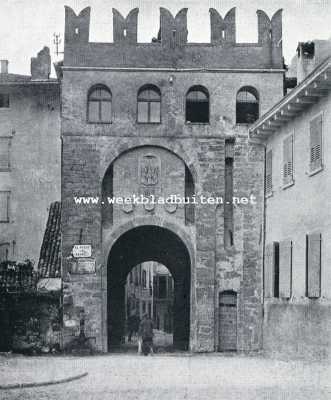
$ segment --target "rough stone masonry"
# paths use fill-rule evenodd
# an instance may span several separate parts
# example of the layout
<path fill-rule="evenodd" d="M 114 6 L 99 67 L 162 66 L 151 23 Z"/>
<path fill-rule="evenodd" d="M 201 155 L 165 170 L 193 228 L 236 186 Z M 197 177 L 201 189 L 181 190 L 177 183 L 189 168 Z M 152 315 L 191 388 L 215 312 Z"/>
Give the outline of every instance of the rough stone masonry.
<path fill-rule="evenodd" d="M 264 155 L 264 147 L 248 139 L 248 124 L 236 124 L 236 96 L 244 89 L 256 93 L 260 116 L 283 96 L 283 68 L 281 40 L 282 23 L 280 10 L 270 19 L 262 10 L 258 11 L 258 43 L 235 43 L 235 9 L 230 10 L 224 19 L 215 9 L 210 9 L 211 43 L 187 43 L 187 9 L 181 9 L 175 17 L 165 8 L 160 8 L 160 33 L 151 43 L 137 43 L 137 20 L 139 9 L 133 9 L 126 18 L 113 9 L 114 43 L 89 43 L 90 8 L 86 8 L 77 15 L 66 6 L 65 27 L 65 42 L 62 85 L 62 262 L 64 286 L 64 347 L 74 339 L 83 318 L 87 338 L 96 350 L 107 352 L 120 338 L 124 315 L 123 288 L 127 272 L 138 263 L 153 260 L 165 264 L 175 279 L 175 333 L 178 346 L 197 352 L 226 350 L 226 342 L 239 351 L 259 350 L 261 344 L 262 312 L 262 262 Z M 75 205 L 74 196 L 98 196 L 104 200 L 109 196 L 129 196 L 133 193 L 160 196 L 197 194 L 214 197 L 255 195 L 257 204 L 224 205 L 197 204 L 193 207 L 156 205 L 152 207 L 99 204 Z M 160 120 L 139 122 L 138 95 L 145 90 L 151 90 L 160 108 Z M 196 124 L 187 120 L 189 92 L 201 95 L 207 105 L 208 119 Z M 71 256 L 75 244 L 88 244 L 92 246 L 92 256 L 80 259 Z M 91 120 L 92 101 L 102 103 L 110 113 L 108 120 L 102 120 L 103 106 L 99 109 L 99 121 Z M 226 312 L 220 307 L 232 307 L 231 312 Z M 222 326 L 222 314 L 227 320 Z"/>

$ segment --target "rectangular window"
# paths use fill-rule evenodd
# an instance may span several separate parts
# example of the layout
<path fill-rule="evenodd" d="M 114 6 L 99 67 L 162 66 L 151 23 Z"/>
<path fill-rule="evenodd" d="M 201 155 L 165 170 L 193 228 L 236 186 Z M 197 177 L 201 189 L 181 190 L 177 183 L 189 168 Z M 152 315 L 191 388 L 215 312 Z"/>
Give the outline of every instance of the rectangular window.
<path fill-rule="evenodd" d="M 9 221 L 9 212 L 10 196 L 10 192 L 8 191 L 0 191 L 0 222 L 3 222 L 8 223 Z"/>
<path fill-rule="evenodd" d="M 100 122 L 111 122 L 111 104 L 113 104 L 109 101 L 102 101 L 103 102 L 100 102 L 101 111 L 100 109 L 101 115 Z"/>
<path fill-rule="evenodd" d="M 10 169 L 10 152 L 11 142 L 11 138 L 0 138 L 0 171 L 6 171 Z"/>
<path fill-rule="evenodd" d="M 310 121 L 310 172 L 314 172 L 322 167 L 322 114 Z"/>
<path fill-rule="evenodd" d="M 283 145 L 283 184 L 286 185 L 293 183 L 293 135 L 290 135 L 284 140 Z"/>
<path fill-rule="evenodd" d="M 272 150 L 268 150 L 266 154 L 266 164 L 265 191 L 266 195 L 268 195 L 272 194 Z"/>
<path fill-rule="evenodd" d="M 160 117 L 161 113 L 160 110 L 161 103 L 159 102 L 151 102 L 150 105 L 150 122 L 153 123 L 160 123 Z"/>
<path fill-rule="evenodd" d="M 99 102 L 93 101 L 89 101 L 88 105 L 89 107 L 88 114 L 88 118 L 89 122 L 99 122 Z"/>
<path fill-rule="evenodd" d="M 279 243 L 279 297 L 284 298 L 290 298 L 292 289 L 292 240 L 286 240 Z"/>
<path fill-rule="evenodd" d="M 9 94 L 4 93 L 0 93 L 0 108 L 9 108 Z"/>
<path fill-rule="evenodd" d="M 307 235 L 306 240 L 306 296 L 310 298 L 319 298 L 321 294 L 321 233 L 311 234 Z"/>
<path fill-rule="evenodd" d="M 274 243 L 267 244 L 265 249 L 264 278 L 264 294 L 265 298 L 279 297 L 279 242 L 272 242 Z"/>
<path fill-rule="evenodd" d="M 138 122 L 145 123 L 149 122 L 148 121 L 148 102 L 140 102 L 142 101 L 138 102 Z"/>
<path fill-rule="evenodd" d="M 227 157 L 225 160 L 225 189 L 224 220 L 224 245 L 225 249 L 230 248 L 234 245 L 234 231 L 233 208 L 233 201 L 232 203 L 233 195 L 233 158 Z M 230 144 L 226 142 L 226 149 Z"/>

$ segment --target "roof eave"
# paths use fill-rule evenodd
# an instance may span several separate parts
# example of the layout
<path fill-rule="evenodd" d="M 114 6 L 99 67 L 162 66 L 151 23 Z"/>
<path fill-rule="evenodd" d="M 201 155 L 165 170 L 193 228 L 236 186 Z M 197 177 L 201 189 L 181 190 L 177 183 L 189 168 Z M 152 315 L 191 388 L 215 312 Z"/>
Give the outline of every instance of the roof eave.
<path fill-rule="evenodd" d="M 331 56 L 310 74 L 294 89 L 251 126 L 249 130 L 250 137 L 255 138 L 265 139 L 272 135 L 280 127 L 297 116 L 306 108 L 319 101 L 320 98 L 326 96 L 329 92 L 331 88 Z"/>

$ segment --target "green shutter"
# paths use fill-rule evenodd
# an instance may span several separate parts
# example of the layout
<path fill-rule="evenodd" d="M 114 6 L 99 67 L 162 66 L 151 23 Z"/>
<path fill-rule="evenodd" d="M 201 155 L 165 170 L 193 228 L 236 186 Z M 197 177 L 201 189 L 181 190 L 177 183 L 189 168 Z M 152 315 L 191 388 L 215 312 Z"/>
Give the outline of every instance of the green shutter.
<path fill-rule="evenodd" d="M 321 167 L 322 163 L 322 115 L 320 115 L 313 119 L 310 123 L 310 171 L 313 171 Z"/>
<path fill-rule="evenodd" d="M 291 298 L 292 282 L 292 241 L 287 240 L 279 243 L 279 296 L 282 298 Z"/>
<path fill-rule="evenodd" d="M 321 234 L 320 233 L 316 234 L 311 234 L 307 236 L 307 243 L 308 247 L 307 252 L 307 296 L 312 298 L 316 298 L 320 297 L 321 287 Z"/>

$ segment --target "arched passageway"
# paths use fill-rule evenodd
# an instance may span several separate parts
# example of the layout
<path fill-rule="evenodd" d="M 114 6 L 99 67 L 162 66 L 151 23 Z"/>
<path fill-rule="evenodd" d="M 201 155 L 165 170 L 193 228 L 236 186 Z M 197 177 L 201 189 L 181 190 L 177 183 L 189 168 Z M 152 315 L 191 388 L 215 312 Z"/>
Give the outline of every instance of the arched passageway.
<path fill-rule="evenodd" d="M 132 229 L 121 236 L 115 243 L 111 249 L 108 259 L 108 344 L 110 349 L 121 344 L 125 333 L 125 286 L 128 274 L 135 265 L 148 261 L 155 261 L 166 266 L 169 270 L 174 280 L 173 337 L 174 347 L 178 349 L 187 350 L 189 345 L 190 323 L 190 296 L 191 274 L 191 266 L 189 253 L 183 241 L 174 233 L 168 229 L 156 226 L 146 225 Z"/>

